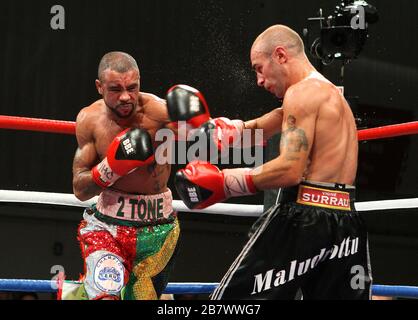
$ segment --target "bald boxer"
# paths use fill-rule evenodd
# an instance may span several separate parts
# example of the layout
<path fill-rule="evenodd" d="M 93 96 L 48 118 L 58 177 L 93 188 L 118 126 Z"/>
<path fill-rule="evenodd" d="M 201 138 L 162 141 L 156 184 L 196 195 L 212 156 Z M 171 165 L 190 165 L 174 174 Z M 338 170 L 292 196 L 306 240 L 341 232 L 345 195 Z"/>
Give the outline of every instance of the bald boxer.
<path fill-rule="evenodd" d="M 81 110 L 76 119 L 76 134 L 78 145 L 73 164 L 73 190 L 77 198 L 84 201 L 98 195 L 97 203 L 84 211 L 84 219 L 80 225 L 78 235 L 85 264 L 82 288 L 74 295 L 79 298 L 92 299 L 158 299 L 166 286 L 173 263 L 179 234 L 179 224 L 172 206 L 172 194 L 167 184 L 170 174 L 170 164 L 156 161 L 155 151 L 159 144 L 155 138 L 157 130 L 167 127 L 173 129 L 165 101 L 154 95 L 140 91 L 140 73 L 136 62 L 132 56 L 122 52 L 109 52 L 101 59 L 98 70 L 97 89 L 102 98 Z M 197 125 L 206 121 L 208 116 L 195 109 L 191 116 L 199 115 L 202 120 Z M 189 120 L 187 109 L 177 112 L 185 121 Z"/>
<path fill-rule="evenodd" d="M 348 103 L 338 89 L 329 81 L 316 71 L 305 55 L 303 43 L 298 34 L 287 26 L 274 25 L 259 35 L 252 45 L 250 59 L 257 78 L 257 84 L 283 101 L 282 108 L 275 109 L 263 116 L 247 122 L 237 131 L 263 129 L 266 140 L 281 131 L 280 152 L 278 157 L 255 169 L 243 168 L 221 170 L 208 162 L 194 161 L 176 173 L 176 188 L 184 201 L 190 208 L 203 208 L 235 196 L 250 195 L 263 190 L 281 188 L 279 202 L 263 214 L 253 226 L 247 243 L 224 277 L 211 297 L 213 299 L 293 299 L 301 291 L 304 299 L 369 299 L 372 280 L 369 259 L 367 231 L 363 220 L 354 208 L 358 147 L 356 124 Z M 212 125 L 217 133 L 225 131 L 221 126 Z"/>

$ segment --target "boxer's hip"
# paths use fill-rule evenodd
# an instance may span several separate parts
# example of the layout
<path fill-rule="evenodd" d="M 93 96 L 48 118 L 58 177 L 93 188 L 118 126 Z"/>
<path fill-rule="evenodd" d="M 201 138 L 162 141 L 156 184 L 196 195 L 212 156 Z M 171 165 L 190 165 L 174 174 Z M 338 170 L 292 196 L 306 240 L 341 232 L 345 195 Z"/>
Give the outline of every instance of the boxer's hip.
<path fill-rule="evenodd" d="M 367 272 L 366 285 L 370 284 L 371 274 L 369 263 L 367 229 L 361 214 L 355 211 L 354 203 L 355 197 L 355 188 L 350 186 L 304 182 L 294 187 L 282 189 L 279 198 L 279 202 L 264 213 L 256 222 L 251 229 L 246 247 L 234 266 L 233 277 L 226 286 L 225 293 L 225 298 L 248 294 L 243 298 L 258 299 L 274 299 L 294 297 L 298 288 L 306 288 L 324 283 L 323 296 L 331 297 L 335 294 L 340 294 L 338 287 L 349 288 L 350 282 L 341 282 L 349 279 L 351 267 L 360 266 Z M 345 296 L 350 297 L 350 289 L 346 289 Z"/>
<path fill-rule="evenodd" d="M 84 287 L 87 295 L 91 300 L 105 294 L 119 296 L 123 290 L 127 295 L 124 299 L 138 298 L 133 294 L 137 292 L 154 293 L 153 284 L 150 278 L 156 276 L 165 271 L 169 261 L 174 260 L 175 252 L 180 232 L 178 219 L 174 218 L 173 222 L 150 225 L 139 227 L 120 225 L 99 220 L 95 215 L 84 212 L 84 218 L 79 229 L 78 238 L 80 242 L 85 263 Z M 166 281 L 159 285 L 165 287 Z M 150 298 L 154 298 L 155 294 Z"/>
<path fill-rule="evenodd" d="M 326 226 L 329 219 L 339 221 L 350 226 L 354 224 L 362 226 L 364 222 L 362 218 L 355 209 L 355 186 L 326 183 L 308 181 L 304 181 L 298 185 L 291 187 L 280 189 L 277 204 L 273 206 L 259 217 L 252 227 L 250 233 L 250 237 L 266 220 L 281 220 L 292 221 L 292 225 L 299 225 L 301 226 L 312 225 L 315 220 L 315 225 L 320 225 L 322 221 Z"/>
<path fill-rule="evenodd" d="M 123 193 L 114 190 L 106 189 L 100 194 L 97 202 L 90 210 L 93 215 L 98 219 L 105 222 L 118 225 L 130 226 L 137 227 L 163 224 L 173 222 L 176 217 L 176 213 L 173 209 L 172 203 L 173 199 L 170 189 L 163 193 L 150 195 L 139 195 Z"/>
<path fill-rule="evenodd" d="M 319 182 L 305 181 L 294 187 L 280 189 L 279 203 L 283 204 L 290 203 L 296 203 L 296 204 L 327 209 L 331 209 L 339 211 L 355 211 L 354 200 L 355 202 L 355 187 L 353 186 L 334 183 L 325 183 Z"/>

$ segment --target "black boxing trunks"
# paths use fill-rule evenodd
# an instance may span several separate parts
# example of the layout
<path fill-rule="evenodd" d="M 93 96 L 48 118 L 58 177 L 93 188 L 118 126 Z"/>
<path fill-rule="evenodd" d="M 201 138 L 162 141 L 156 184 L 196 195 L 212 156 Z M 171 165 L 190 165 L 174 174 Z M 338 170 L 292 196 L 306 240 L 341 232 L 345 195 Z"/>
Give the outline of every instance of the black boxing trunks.
<path fill-rule="evenodd" d="M 281 190 L 279 202 L 264 213 L 252 227 L 247 244 L 231 266 L 217 288 L 211 296 L 212 300 L 231 299 L 280 299 L 293 300 L 301 292 L 304 300 L 323 299 L 370 299 L 372 280 L 368 247 L 368 238 L 364 220 L 354 207 L 355 187 L 335 184 L 304 182 L 297 186 Z"/>

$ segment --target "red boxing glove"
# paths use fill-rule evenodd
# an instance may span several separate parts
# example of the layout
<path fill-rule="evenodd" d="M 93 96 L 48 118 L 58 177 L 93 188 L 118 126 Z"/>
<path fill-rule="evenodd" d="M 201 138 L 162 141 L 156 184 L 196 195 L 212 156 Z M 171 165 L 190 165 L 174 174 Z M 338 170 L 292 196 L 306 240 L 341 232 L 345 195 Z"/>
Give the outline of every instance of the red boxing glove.
<path fill-rule="evenodd" d="M 175 85 L 168 90 L 166 98 L 168 113 L 173 125 L 180 130 L 186 131 L 183 133 L 179 131 L 179 140 L 186 140 L 187 136 L 189 130 L 197 128 L 210 119 L 209 109 L 203 95 L 195 88 L 185 85 Z M 185 122 L 186 128 L 179 128 L 179 121 Z"/>
<path fill-rule="evenodd" d="M 213 147 L 216 149 L 209 154 L 217 154 L 230 147 L 241 147 L 242 138 L 244 126 L 245 126 L 243 121 L 237 119 L 233 120 L 223 117 L 219 118 L 211 119 L 202 125 L 199 129 L 195 131 L 190 139 L 191 143 L 194 141 L 200 141 L 200 139 L 207 139 L 208 146 L 211 148 Z"/>
<path fill-rule="evenodd" d="M 227 169 L 221 170 L 217 167 L 207 162 L 199 161 L 192 161 L 185 168 L 178 171 L 175 176 L 175 186 L 179 195 L 188 208 L 193 209 L 202 209 L 219 202 L 225 201 L 227 198 L 255 194 L 257 191 L 251 176 L 251 169 L 247 168 Z"/>
<path fill-rule="evenodd" d="M 151 164 L 154 160 L 154 153 L 151 136 L 149 134 L 146 130 L 136 128 L 134 129 L 127 129 L 117 135 L 108 148 L 107 155 L 101 162 L 92 169 L 92 177 L 96 184 L 104 188 L 112 185 L 122 176 L 124 176 L 130 173 L 139 167 Z"/>

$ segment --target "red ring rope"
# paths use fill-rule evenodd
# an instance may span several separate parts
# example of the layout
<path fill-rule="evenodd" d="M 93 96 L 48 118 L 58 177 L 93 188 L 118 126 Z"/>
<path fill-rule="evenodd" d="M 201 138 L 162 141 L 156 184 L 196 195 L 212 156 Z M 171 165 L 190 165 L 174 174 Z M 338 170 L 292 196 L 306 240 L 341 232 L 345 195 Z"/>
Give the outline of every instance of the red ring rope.
<path fill-rule="evenodd" d="M 414 121 L 416 122 L 411 122 L 407 123 L 391 125 L 373 128 L 360 130 L 358 132 L 358 140 L 360 141 L 377 139 L 394 137 L 408 135 L 418 134 L 418 121 Z"/>
<path fill-rule="evenodd" d="M 43 119 L 28 118 L 22 117 L 8 116 L 0 115 L 0 128 L 7 129 L 24 130 L 44 132 L 58 133 L 65 134 L 75 134 L 75 122 L 70 121 L 66 121 Z"/>
<path fill-rule="evenodd" d="M 75 122 L 69 121 L 42 119 L 8 116 L 0 115 L 0 129 L 8 129 L 23 130 L 58 133 L 65 134 L 75 134 Z M 391 125 L 381 127 L 359 130 L 358 133 L 358 140 L 360 141 L 377 139 L 394 137 L 407 135 L 418 134 L 418 121 L 406 123 Z"/>

